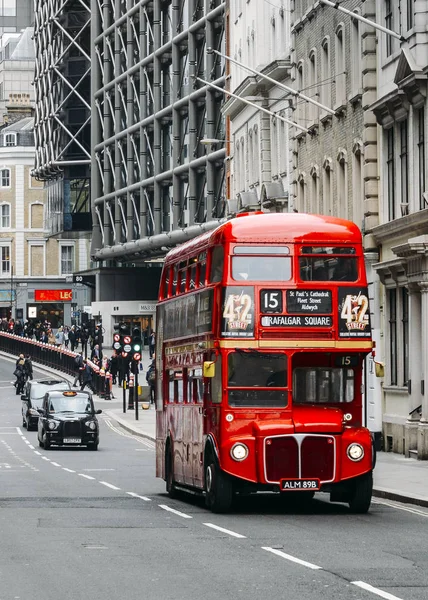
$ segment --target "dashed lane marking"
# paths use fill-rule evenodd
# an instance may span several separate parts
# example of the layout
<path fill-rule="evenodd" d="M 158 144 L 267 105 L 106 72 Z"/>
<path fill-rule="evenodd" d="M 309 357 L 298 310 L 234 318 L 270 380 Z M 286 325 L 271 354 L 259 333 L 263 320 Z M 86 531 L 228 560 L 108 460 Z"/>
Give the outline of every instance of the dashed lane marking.
<path fill-rule="evenodd" d="M 122 489 L 118 487 L 113 485 L 114 484 L 107 483 L 109 482 L 100 481 L 101 484 L 114 490 L 118 490 Z"/>
<path fill-rule="evenodd" d="M 77 474 L 81 477 L 85 478 L 89 480 L 95 480 L 95 478 L 89 475 L 81 473 Z"/>
<path fill-rule="evenodd" d="M 63 467 L 63 470 L 70 473 L 76 473 L 76 471 L 68 468 Z"/>
<path fill-rule="evenodd" d="M 322 570 L 322 567 L 316 565 L 303 560 L 293 556 L 285 553 L 280 550 L 274 548 L 268 547 L 262 547 L 262 550 L 265 550 L 274 554 L 289 561 L 296 563 L 314 570 Z"/>
<path fill-rule="evenodd" d="M 192 519 L 192 516 L 186 514 L 172 508 L 166 505 L 159 505 L 159 507 L 166 511 L 173 513 L 183 518 L 190 519 Z"/>
<path fill-rule="evenodd" d="M 239 538 L 243 539 L 247 537 L 243 535 L 238 533 L 221 527 L 211 523 L 204 523 L 202 524 L 210 528 L 214 529 L 231 536 L 234 537 Z"/>
<path fill-rule="evenodd" d="M 357 586 L 385 599 L 386 600 L 402 600 L 402 598 L 400 598 L 394 595 L 374 587 L 369 584 L 366 583 L 361 581 L 355 581 L 350 583 Z"/>
<path fill-rule="evenodd" d="M 151 501 L 151 499 L 145 496 L 142 496 L 137 494 L 133 492 L 125 492 L 129 495 L 133 497 L 135 497 L 143 500 L 149 502 Z"/>

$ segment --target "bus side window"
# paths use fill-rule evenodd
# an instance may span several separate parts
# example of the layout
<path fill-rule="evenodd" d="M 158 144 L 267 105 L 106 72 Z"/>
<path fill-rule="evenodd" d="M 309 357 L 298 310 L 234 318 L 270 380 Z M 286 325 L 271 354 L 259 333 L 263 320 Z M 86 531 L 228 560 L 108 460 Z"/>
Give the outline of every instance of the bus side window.
<path fill-rule="evenodd" d="M 168 402 L 173 404 L 174 400 L 174 373 L 173 371 L 169 371 L 169 376 L 168 395 Z"/>
<path fill-rule="evenodd" d="M 199 263 L 199 279 L 198 277 L 199 283 L 199 287 L 205 287 L 206 273 L 206 261 Z"/>
<path fill-rule="evenodd" d="M 176 294 L 178 283 L 178 267 L 176 264 L 173 268 L 172 278 L 171 295 L 173 296 L 177 295 Z"/>
<path fill-rule="evenodd" d="M 180 272 L 180 293 L 185 293 L 186 289 L 186 283 L 187 273 L 187 269 L 182 269 Z"/>
<path fill-rule="evenodd" d="M 196 287 L 196 264 L 192 264 L 189 268 L 189 290 L 195 289 Z"/>
<path fill-rule="evenodd" d="M 222 281 L 223 272 L 224 258 L 224 250 L 222 246 L 217 246 L 212 249 L 211 256 L 210 277 L 209 281 L 213 283 Z"/>
<path fill-rule="evenodd" d="M 171 275 L 172 270 L 173 269 L 169 268 L 167 269 L 166 269 L 164 282 L 163 291 L 163 298 L 168 298 L 169 292 L 169 286 Z"/>

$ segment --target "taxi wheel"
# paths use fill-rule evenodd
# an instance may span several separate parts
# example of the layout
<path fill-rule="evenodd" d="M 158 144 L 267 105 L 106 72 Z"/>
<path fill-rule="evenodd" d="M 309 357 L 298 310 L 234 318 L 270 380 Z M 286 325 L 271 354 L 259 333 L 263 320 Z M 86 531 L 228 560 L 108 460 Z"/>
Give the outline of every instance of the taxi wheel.
<path fill-rule="evenodd" d="M 89 450 L 96 451 L 98 450 L 98 443 L 94 443 L 96 444 L 88 444 L 87 447 Z"/>
<path fill-rule="evenodd" d="M 353 489 L 351 493 L 348 501 L 351 512 L 358 514 L 362 514 L 367 513 L 370 507 L 372 497 L 373 479 L 372 471 L 362 476 L 355 480 Z"/>
<path fill-rule="evenodd" d="M 44 447 L 46 451 L 47 450 L 51 448 L 51 444 L 49 439 L 48 438 L 46 433 L 45 432 L 43 446 Z"/>
<path fill-rule="evenodd" d="M 206 502 L 207 507 L 214 513 L 225 513 L 229 511 L 231 507 L 233 498 L 233 488 L 232 483 L 226 474 L 224 474 L 215 462 L 211 462 L 206 466 L 205 473 L 205 480 Z"/>
<path fill-rule="evenodd" d="M 38 438 L 39 447 L 43 448 L 44 446 L 43 442 L 39 439 L 41 438 Z"/>
<path fill-rule="evenodd" d="M 24 417 L 23 417 L 22 421 L 22 425 L 24 428 L 27 427 L 27 424 Z"/>

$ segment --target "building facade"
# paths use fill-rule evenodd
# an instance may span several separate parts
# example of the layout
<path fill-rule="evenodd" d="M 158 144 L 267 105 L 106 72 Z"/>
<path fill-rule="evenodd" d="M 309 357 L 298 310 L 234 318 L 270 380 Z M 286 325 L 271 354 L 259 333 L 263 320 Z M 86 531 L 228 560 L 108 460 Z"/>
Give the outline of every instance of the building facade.
<path fill-rule="evenodd" d="M 89 258 L 89 240 L 57 239 L 48 236 L 46 225 L 46 195 L 43 184 L 32 176 L 35 155 L 34 138 L 34 121 L 32 117 L 26 117 L 0 129 L 0 317 L 18 320 L 48 320 L 54 327 L 72 323 L 72 310 L 91 303 L 86 287 L 72 284 L 72 275 L 76 269 L 87 269 Z"/>
<path fill-rule="evenodd" d="M 34 21 L 34 11 L 33 0 L 0 0 L 0 38 L 3 33 L 18 33 L 22 30 L 32 25 Z"/>
<path fill-rule="evenodd" d="M 379 225 L 373 229 L 374 239 L 381 249 L 379 262 L 374 267 L 383 285 L 380 303 L 383 335 L 381 348 L 385 365 L 383 381 L 383 429 L 386 449 L 428 460 L 428 197 L 428 103 L 427 99 L 428 59 L 428 3 L 424 0 L 391 1 L 376 0 L 377 21 L 402 36 L 402 40 L 378 33 L 378 92 L 376 100 L 371 107 L 379 124 L 380 188 L 381 205 Z"/>
<path fill-rule="evenodd" d="M 227 87 L 237 97 L 229 97 L 223 110 L 229 119 L 227 131 L 228 167 L 229 182 L 228 191 L 232 212 L 248 207 L 268 206 L 279 202 L 283 209 L 288 208 L 289 188 L 289 128 L 286 122 L 273 116 L 274 112 L 283 118 L 293 119 L 291 94 L 277 85 L 275 81 L 291 86 L 290 31 L 290 2 L 284 0 L 277 5 L 248 0 L 230 0 L 228 4 L 227 21 L 227 54 L 233 60 L 228 63 L 229 75 Z M 246 98 L 256 107 L 243 103 L 239 98 Z M 257 106 L 271 113 L 260 111 Z M 262 75 L 271 78 L 266 80 Z"/>

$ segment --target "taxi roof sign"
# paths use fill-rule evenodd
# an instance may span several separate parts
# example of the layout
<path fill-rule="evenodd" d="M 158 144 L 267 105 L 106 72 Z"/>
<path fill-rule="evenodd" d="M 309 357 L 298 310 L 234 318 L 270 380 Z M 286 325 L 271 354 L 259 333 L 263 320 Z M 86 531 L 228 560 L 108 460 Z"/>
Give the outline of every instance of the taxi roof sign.
<path fill-rule="evenodd" d="M 64 391 L 63 394 L 65 396 L 76 396 L 77 394 L 77 392 L 72 390 L 68 391 Z"/>

